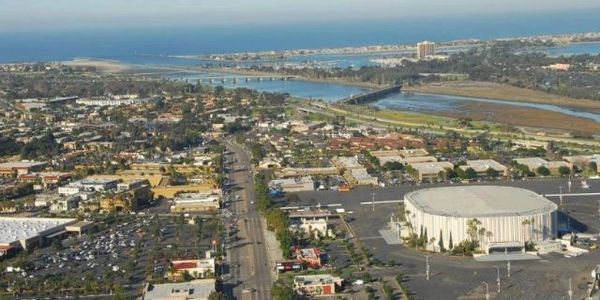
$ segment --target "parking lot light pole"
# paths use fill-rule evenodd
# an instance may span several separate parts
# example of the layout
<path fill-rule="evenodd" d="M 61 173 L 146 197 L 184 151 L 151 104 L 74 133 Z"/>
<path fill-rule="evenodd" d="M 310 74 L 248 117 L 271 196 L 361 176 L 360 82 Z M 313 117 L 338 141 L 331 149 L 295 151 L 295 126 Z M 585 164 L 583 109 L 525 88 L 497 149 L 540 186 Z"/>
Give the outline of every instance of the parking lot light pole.
<path fill-rule="evenodd" d="M 569 278 L 569 290 L 568 292 L 569 300 L 572 300 L 573 293 L 572 288 L 572 278 Z"/>
<path fill-rule="evenodd" d="M 485 295 L 485 299 L 488 300 L 490 299 L 489 288 L 489 286 L 487 282 L 483 282 L 483 283 L 485 286 L 486 290 Z"/>
<path fill-rule="evenodd" d="M 375 198 L 375 193 L 370 194 L 372 195 L 372 210 L 374 213 L 375 209 L 375 203 L 374 196 Z"/>
<path fill-rule="evenodd" d="M 510 260 L 508 256 L 507 248 L 505 248 L 505 254 L 507 262 L 507 277 L 510 278 L 511 265 Z"/>
<path fill-rule="evenodd" d="M 430 270 L 429 259 L 430 255 L 427 255 L 425 256 L 426 260 L 426 280 L 429 280 L 430 274 Z"/>
<path fill-rule="evenodd" d="M 501 291 L 500 271 L 500 270 L 499 266 L 496 266 L 497 270 L 497 291 L 499 295 Z"/>

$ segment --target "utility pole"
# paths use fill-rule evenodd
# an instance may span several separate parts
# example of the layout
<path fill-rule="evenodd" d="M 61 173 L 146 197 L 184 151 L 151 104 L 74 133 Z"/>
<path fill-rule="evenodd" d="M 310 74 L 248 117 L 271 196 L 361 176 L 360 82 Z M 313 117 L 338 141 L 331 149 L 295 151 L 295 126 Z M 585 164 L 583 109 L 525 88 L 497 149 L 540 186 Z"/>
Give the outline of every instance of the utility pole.
<path fill-rule="evenodd" d="M 497 270 L 497 293 L 500 294 L 501 290 L 500 274 L 500 270 L 499 266 L 496 266 Z"/>
<path fill-rule="evenodd" d="M 427 255 L 425 256 L 426 260 L 426 280 L 429 280 L 430 274 L 430 270 L 429 259 L 430 255 Z"/>
<path fill-rule="evenodd" d="M 567 185 L 568 183 L 568 190 L 570 194 L 571 191 L 572 182 L 571 179 L 571 175 L 569 175 L 569 179 Z"/>

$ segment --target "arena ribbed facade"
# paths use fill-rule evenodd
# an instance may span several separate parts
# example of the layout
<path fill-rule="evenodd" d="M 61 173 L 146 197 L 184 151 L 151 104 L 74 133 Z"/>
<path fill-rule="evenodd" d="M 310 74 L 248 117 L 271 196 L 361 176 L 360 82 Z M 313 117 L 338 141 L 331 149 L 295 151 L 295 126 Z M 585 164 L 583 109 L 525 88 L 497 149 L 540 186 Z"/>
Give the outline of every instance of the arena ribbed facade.
<path fill-rule="evenodd" d="M 440 251 L 439 242 L 441 237 L 445 248 L 449 247 L 450 235 L 454 246 L 465 240 L 478 240 L 484 252 L 500 251 L 507 249 L 522 249 L 527 241 L 537 242 L 554 238 L 557 234 L 558 221 L 556 204 L 531 191 L 519 188 L 499 186 L 458 186 L 454 187 L 442 187 L 419 190 L 406 194 L 404 199 L 406 218 L 413 230 L 418 235 L 422 232 L 426 232 L 428 237 L 426 248 L 432 251 Z M 476 218 L 476 233 L 468 228 L 469 221 Z"/>

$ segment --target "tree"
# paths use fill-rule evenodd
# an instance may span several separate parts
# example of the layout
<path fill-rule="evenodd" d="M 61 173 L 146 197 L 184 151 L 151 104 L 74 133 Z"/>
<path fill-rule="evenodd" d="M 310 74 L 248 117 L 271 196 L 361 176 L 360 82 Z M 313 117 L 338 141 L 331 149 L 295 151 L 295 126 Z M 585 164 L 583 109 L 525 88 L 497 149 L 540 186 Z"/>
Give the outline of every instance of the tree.
<path fill-rule="evenodd" d="M 536 170 L 537 173 L 542 176 L 548 176 L 550 175 L 550 171 L 544 166 L 539 166 Z"/>
<path fill-rule="evenodd" d="M 439 248 L 441 252 L 445 252 L 444 244 L 443 239 L 443 235 L 442 230 L 440 230 L 440 234 L 438 244 Z"/>
<path fill-rule="evenodd" d="M 589 161 L 588 167 L 589 171 L 593 174 L 597 174 L 598 170 L 598 167 L 596 162 L 595 161 L 591 161 L 590 163 Z"/>
<path fill-rule="evenodd" d="M 562 176 L 569 175 L 571 171 L 569 167 L 565 166 L 560 166 L 558 170 L 560 175 Z"/>
<path fill-rule="evenodd" d="M 492 168 L 488 168 L 486 171 L 487 176 L 491 178 L 499 177 L 497 176 L 499 175 L 497 171 Z"/>
<path fill-rule="evenodd" d="M 213 291 L 210 295 L 209 294 L 208 300 L 226 300 L 226 297 L 224 293 L 222 292 Z"/>
<path fill-rule="evenodd" d="M 293 300 L 294 296 L 294 291 L 292 286 L 291 285 L 284 282 L 281 279 L 276 281 L 273 285 L 272 290 L 271 292 L 274 300 Z"/>
<path fill-rule="evenodd" d="M 451 231 L 449 234 L 449 241 L 448 245 L 449 249 L 453 249 L 453 241 Z"/>
<path fill-rule="evenodd" d="M 473 179 L 477 177 L 477 173 L 474 169 L 469 167 L 469 168 L 466 169 L 465 172 L 466 179 Z"/>

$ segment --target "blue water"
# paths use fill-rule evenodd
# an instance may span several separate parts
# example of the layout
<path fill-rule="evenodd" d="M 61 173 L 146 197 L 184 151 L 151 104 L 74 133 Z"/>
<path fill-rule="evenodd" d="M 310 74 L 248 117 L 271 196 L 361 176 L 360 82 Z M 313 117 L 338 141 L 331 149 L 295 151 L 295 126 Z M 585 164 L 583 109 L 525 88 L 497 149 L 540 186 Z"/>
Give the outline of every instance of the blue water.
<path fill-rule="evenodd" d="M 544 49 L 544 51 L 550 55 L 555 56 L 561 56 L 559 55 L 568 56 L 584 54 L 600 54 L 600 42 L 591 42 L 589 43 L 576 43 Z"/>
<path fill-rule="evenodd" d="M 166 74 L 167 78 L 179 80 L 186 80 L 194 83 L 199 79 L 208 77 L 225 76 L 229 78 L 235 77 L 239 79 L 237 84 L 230 80 L 226 81 L 224 84 L 215 82 L 213 86 L 221 85 L 227 88 L 232 88 L 243 87 L 264 92 L 287 93 L 295 97 L 333 102 L 349 96 L 353 94 L 359 94 L 365 92 L 367 89 L 349 85 L 314 82 L 298 80 L 290 80 L 286 81 L 278 80 L 269 80 L 257 81 L 255 80 L 247 82 L 243 80 L 244 76 L 237 76 L 228 74 L 210 73 L 176 73 L 172 74 Z"/>
<path fill-rule="evenodd" d="M 335 47 L 380 44 L 411 44 L 421 40 L 444 41 L 469 38 L 489 39 L 503 37 L 600 31 L 600 23 L 598 19 L 600 8 L 596 9 L 532 13 L 515 13 L 508 15 L 490 15 L 437 18 L 404 19 L 373 21 L 361 21 L 270 26 L 200 26 L 172 28 L 77 30 L 54 32 L 0 32 L 0 62 L 68 60 L 78 57 L 91 57 L 120 60 L 124 62 L 167 63 L 172 60 L 156 57 L 140 57 L 139 54 L 167 55 L 180 55 L 286 49 Z M 178 63 L 195 64 L 179 60 L 174 60 Z"/>

